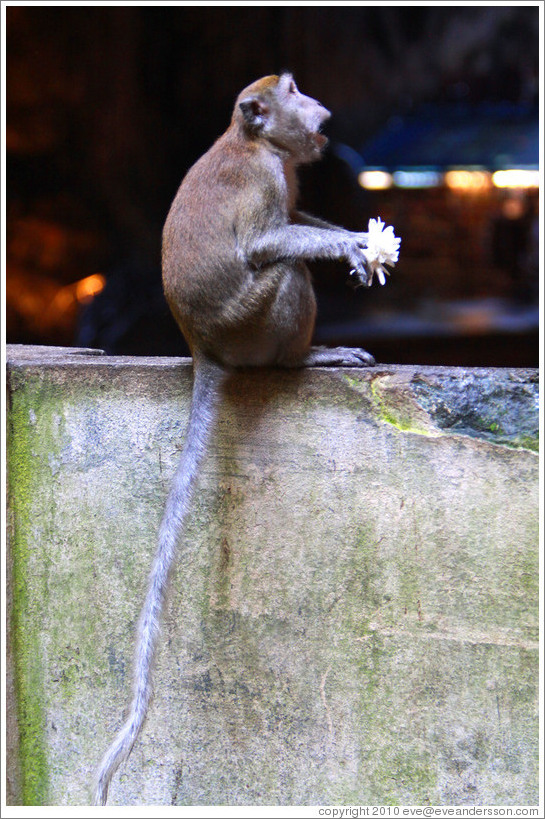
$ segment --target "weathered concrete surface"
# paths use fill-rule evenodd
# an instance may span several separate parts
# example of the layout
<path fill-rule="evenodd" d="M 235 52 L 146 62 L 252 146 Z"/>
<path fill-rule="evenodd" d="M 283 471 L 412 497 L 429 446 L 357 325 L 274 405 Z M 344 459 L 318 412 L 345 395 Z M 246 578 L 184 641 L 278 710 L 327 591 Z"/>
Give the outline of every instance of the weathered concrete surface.
<path fill-rule="evenodd" d="M 378 366 L 372 370 L 256 371 L 234 377 L 202 479 L 168 601 L 152 710 L 139 742 L 111 789 L 110 804 L 236 805 L 397 804 L 526 805 L 537 804 L 537 633 L 538 535 L 537 372 Z M 113 358 L 32 348 L 8 348 L 9 406 L 10 644 L 14 694 L 9 726 L 9 803 L 40 805 L 89 805 L 93 770 L 118 726 L 128 699 L 134 634 L 165 496 L 183 438 L 192 382 L 188 359 Z"/>

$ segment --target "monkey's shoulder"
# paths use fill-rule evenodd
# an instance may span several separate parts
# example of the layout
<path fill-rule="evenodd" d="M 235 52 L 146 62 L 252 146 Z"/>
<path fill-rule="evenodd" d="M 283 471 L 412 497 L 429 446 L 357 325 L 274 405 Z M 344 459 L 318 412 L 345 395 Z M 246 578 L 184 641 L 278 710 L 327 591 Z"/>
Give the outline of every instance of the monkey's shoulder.
<path fill-rule="evenodd" d="M 281 159 L 266 145 L 259 141 L 233 139 L 228 132 L 215 142 L 208 152 L 204 154 L 190 170 L 184 182 L 191 188 L 198 187 L 201 194 L 203 188 L 213 196 L 236 198 L 240 194 L 245 198 L 258 192 L 262 192 L 268 201 L 272 195 L 282 197 L 286 195 L 287 186 Z"/>

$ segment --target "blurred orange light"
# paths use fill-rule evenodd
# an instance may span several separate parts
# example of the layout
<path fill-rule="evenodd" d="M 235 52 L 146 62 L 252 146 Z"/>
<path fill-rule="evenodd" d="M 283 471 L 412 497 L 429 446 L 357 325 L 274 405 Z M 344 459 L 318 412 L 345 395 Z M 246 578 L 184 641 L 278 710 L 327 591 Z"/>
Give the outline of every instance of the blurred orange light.
<path fill-rule="evenodd" d="M 445 183 L 448 188 L 459 191 L 472 192 L 482 191 L 489 188 L 491 184 L 490 173 L 480 170 L 458 169 L 460 170 L 451 170 L 445 173 L 444 178 Z"/>
<path fill-rule="evenodd" d="M 89 301 L 101 292 L 105 285 L 106 281 L 104 276 L 100 274 L 92 274 L 76 283 L 75 290 L 76 298 L 80 303 Z"/>

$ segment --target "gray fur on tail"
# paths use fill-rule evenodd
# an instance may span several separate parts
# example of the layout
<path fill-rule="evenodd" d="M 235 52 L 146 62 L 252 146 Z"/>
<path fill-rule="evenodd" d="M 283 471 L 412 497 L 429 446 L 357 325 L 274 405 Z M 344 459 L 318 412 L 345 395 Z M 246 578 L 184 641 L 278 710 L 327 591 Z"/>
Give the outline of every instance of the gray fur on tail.
<path fill-rule="evenodd" d="M 183 452 L 167 500 L 164 514 L 159 533 L 158 546 L 150 576 L 148 590 L 140 618 L 135 659 L 133 697 L 128 718 L 102 760 L 97 776 L 95 799 L 95 805 L 106 805 L 109 784 L 116 770 L 129 755 L 143 725 L 151 698 L 152 690 L 152 669 L 156 645 L 159 634 L 162 609 L 170 572 L 175 558 L 177 542 L 180 536 L 200 464 L 205 454 L 210 433 L 216 418 L 217 401 L 226 369 L 200 356 L 194 363 L 194 379 L 191 412 Z"/>

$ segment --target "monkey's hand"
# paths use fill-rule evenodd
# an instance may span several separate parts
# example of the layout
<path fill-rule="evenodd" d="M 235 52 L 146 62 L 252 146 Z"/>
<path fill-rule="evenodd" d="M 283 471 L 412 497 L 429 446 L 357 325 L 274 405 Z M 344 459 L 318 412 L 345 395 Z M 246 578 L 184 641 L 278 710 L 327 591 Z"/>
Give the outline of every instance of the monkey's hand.
<path fill-rule="evenodd" d="M 366 253 L 368 238 L 368 233 L 350 233 L 347 237 L 345 243 L 344 257 L 350 267 L 350 276 L 356 278 L 358 285 L 370 286 L 372 282 L 372 271 Z"/>
<path fill-rule="evenodd" d="M 385 275 L 390 273 L 385 265 L 393 266 L 398 262 L 400 239 L 394 235 L 392 226 L 386 227 L 380 218 L 369 220 L 369 227 L 364 254 L 366 261 L 366 272 L 364 277 L 355 266 L 350 275 L 357 277 L 359 284 L 370 286 L 375 274 L 381 285 L 385 285 L 386 279 Z"/>

